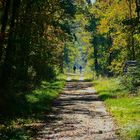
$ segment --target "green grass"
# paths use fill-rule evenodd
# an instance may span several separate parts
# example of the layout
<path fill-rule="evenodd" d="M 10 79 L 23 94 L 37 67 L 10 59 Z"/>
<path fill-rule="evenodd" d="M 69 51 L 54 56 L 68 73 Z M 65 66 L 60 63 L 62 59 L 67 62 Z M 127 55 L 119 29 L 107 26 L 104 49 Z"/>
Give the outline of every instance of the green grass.
<path fill-rule="evenodd" d="M 29 105 L 28 108 L 29 110 L 29 107 L 32 113 L 32 110 L 37 111 L 39 111 L 40 114 L 40 111 L 46 110 L 50 110 L 51 108 L 51 104 L 54 99 L 58 97 L 59 93 L 63 90 L 64 84 L 66 82 L 62 81 L 56 81 L 50 82 L 42 81 L 40 88 L 37 89 L 27 94 L 26 97 L 27 104 Z"/>
<path fill-rule="evenodd" d="M 109 98 L 117 98 L 126 96 L 127 97 L 128 95 L 128 91 L 126 90 L 125 89 L 123 86 L 119 84 L 120 82 L 119 78 L 100 78 L 96 81 L 94 81 L 94 84 L 96 89 L 99 94 L 99 95 L 102 100 L 105 100 Z"/>
<path fill-rule="evenodd" d="M 134 139 L 139 140 L 140 138 L 140 96 L 135 96 L 135 97 L 129 94 L 129 93 L 121 84 L 120 86 L 120 82 L 118 78 L 101 78 L 95 81 L 94 82 L 94 86 L 98 93 L 100 98 L 105 101 L 105 103 L 109 111 L 112 115 L 120 128 L 120 136 L 124 139 L 127 137 L 128 140 Z"/>
<path fill-rule="evenodd" d="M 15 106 L 13 111 L 18 112 L 18 113 L 11 116 L 1 116 L 0 121 L 1 119 L 0 126 L 0 138 L 6 140 L 27 140 L 29 139 L 36 134 L 36 130 L 37 128 L 33 125 L 35 124 L 42 123 L 43 120 L 45 115 L 48 114 L 51 110 L 52 103 L 59 95 L 63 90 L 65 84 L 66 76 L 62 75 L 57 76 L 57 80 L 49 82 L 43 81 L 42 82 L 40 86 L 36 89 L 27 93 L 23 93 L 25 94 L 24 99 L 18 106 Z"/>
<path fill-rule="evenodd" d="M 90 71 L 87 72 L 86 70 L 84 73 L 84 79 L 87 81 L 91 81 L 96 78 L 96 74 L 94 72 Z"/>
<path fill-rule="evenodd" d="M 127 136 L 127 137 L 132 139 L 137 138 L 137 139 L 140 138 L 140 103 L 139 105 L 140 101 L 140 97 L 132 97 L 134 98 L 130 97 L 132 98 L 122 98 L 114 100 L 113 99 L 109 99 L 106 101 L 106 105 L 110 108 L 109 109 L 117 121 L 119 126 L 121 127 L 121 134 L 123 137 Z"/>
<path fill-rule="evenodd" d="M 80 74 L 78 73 L 67 73 L 67 77 L 70 77 L 71 79 L 71 81 L 75 81 L 79 80 L 80 76 Z"/>

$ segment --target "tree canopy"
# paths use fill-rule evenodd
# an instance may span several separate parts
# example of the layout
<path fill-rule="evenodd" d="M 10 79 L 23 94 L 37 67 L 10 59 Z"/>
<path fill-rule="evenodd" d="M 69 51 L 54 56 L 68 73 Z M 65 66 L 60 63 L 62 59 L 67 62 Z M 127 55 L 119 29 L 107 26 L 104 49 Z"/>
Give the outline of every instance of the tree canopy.
<path fill-rule="evenodd" d="M 139 5 L 138 1 L 130 0 L 108 0 L 104 1 L 98 0 L 94 1 L 88 0 L 46 0 L 35 0 L 37 1 L 29 0 L 1 0 L 0 3 L 0 66 L 0 92 L 1 100 L 6 100 L 16 95 L 12 94 L 20 91 L 24 92 L 35 88 L 43 80 L 47 80 L 49 81 L 55 78 L 58 73 L 68 70 L 75 64 L 78 66 L 83 65 L 85 69 L 90 69 L 98 75 L 100 74 L 110 76 L 119 75 L 123 74 L 123 67 L 125 66 L 125 62 L 130 61 L 139 61 L 140 57 L 140 40 Z"/>

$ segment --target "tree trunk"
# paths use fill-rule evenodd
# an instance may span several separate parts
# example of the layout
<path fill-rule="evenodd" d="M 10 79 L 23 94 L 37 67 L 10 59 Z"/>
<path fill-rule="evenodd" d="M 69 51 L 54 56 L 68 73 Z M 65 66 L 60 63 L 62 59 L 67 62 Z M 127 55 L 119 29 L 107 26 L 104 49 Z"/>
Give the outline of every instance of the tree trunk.
<path fill-rule="evenodd" d="M 136 9 L 137 13 L 138 21 L 140 20 L 140 12 L 139 14 L 140 10 L 140 5 L 138 5 L 138 1 L 136 0 Z"/>
<path fill-rule="evenodd" d="M 94 67 L 97 74 L 98 76 L 99 70 L 98 57 L 98 52 L 97 43 L 94 44 Z M 95 43 L 96 41 L 97 41 L 96 39 Z"/>
<path fill-rule="evenodd" d="M 135 60 L 136 58 L 136 56 L 135 53 L 136 55 L 135 50 L 135 44 L 133 34 L 134 36 L 134 31 L 132 31 L 131 34 L 131 40 L 132 52 L 132 60 Z"/>
<path fill-rule="evenodd" d="M 14 50 L 15 50 L 14 46 L 13 41 L 15 30 L 15 20 L 17 16 L 18 11 L 17 10 L 20 3 L 20 1 L 18 0 L 14 0 L 12 6 L 12 14 L 10 23 L 10 27 L 9 34 L 8 43 L 7 47 L 5 51 L 5 56 L 4 63 L 2 69 L 2 74 L 0 78 L 0 81 L 2 81 L 1 86 L 5 87 L 8 83 L 9 82 L 11 81 L 10 77 L 11 75 L 13 63 L 13 60 L 15 56 L 14 55 Z"/>
<path fill-rule="evenodd" d="M 5 38 L 5 33 L 8 19 L 8 12 L 10 8 L 10 6 L 11 0 L 6 0 L 4 8 L 4 13 L 2 19 L 1 29 L 0 38 L 0 61 L 1 63 L 3 52 L 3 46 Z"/>

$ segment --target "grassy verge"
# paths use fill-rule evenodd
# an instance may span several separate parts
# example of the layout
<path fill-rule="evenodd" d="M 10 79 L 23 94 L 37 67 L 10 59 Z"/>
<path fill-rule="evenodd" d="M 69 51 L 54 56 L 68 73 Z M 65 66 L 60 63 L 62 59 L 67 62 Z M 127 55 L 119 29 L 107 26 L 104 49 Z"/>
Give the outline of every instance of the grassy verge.
<path fill-rule="evenodd" d="M 139 95 L 134 97 L 135 96 L 130 95 L 128 91 L 124 89 L 124 87 L 120 85 L 120 82 L 118 78 L 101 78 L 99 79 L 94 81 L 94 86 L 98 93 L 101 99 L 104 100 L 107 107 L 109 111 L 117 122 L 119 127 L 120 127 L 120 132 L 119 132 L 122 139 L 135 140 L 135 139 L 138 140 L 140 139 L 140 97 Z"/>
<path fill-rule="evenodd" d="M 79 80 L 80 76 L 80 73 L 67 73 L 67 76 L 71 78 L 71 81 L 75 81 Z"/>
<path fill-rule="evenodd" d="M 18 115 L 14 114 L 13 116 L 1 116 L 0 120 L 0 139 L 5 140 L 27 140 L 31 139 L 31 137 L 35 136 L 36 132 L 43 124 L 44 116 L 51 111 L 52 102 L 58 97 L 59 93 L 63 90 L 65 83 L 66 76 L 60 75 L 57 78 L 57 80 L 49 82 L 43 81 L 42 81 L 41 85 L 37 89 L 27 93 L 23 93 L 25 94 L 24 99 L 19 106 L 15 106 L 14 111 L 19 112 Z"/>

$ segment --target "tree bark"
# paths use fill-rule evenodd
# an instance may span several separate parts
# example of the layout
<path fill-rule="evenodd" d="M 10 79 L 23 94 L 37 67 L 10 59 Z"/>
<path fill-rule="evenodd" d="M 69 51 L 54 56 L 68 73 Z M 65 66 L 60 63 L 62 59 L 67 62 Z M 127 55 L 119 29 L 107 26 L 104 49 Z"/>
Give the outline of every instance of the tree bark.
<path fill-rule="evenodd" d="M 15 30 L 15 20 L 17 16 L 18 10 L 17 10 L 19 6 L 20 2 L 19 0 L 14 0 L 12 4 L 12 14 L 10 23 L 10 27 L 8 40 L 8 44 L 5 51 L 5 56 L 4 63 L 2 69 L 2 74 L 0 78 L 0 81 L 2 81 L 1 86 L 5 88 L 8 83 L 9 82 L 11 81 L 10 77 L 11 75 L 13 63 L 14 55 L 14 48 L 15 50 L 14 46 L 13 41 Z"/>
<path fill-rule="evenodd" d="M 2 17 L 1 29 L 0 38 L 0 61 L 1 63 L 3 52 L 3 48 L 5 37 L 6 28 L 8 19 L 8 12 L 10 8 L 11 0 L 6 0 L 5 2 L 4 9 L 4 13 Z"/>

